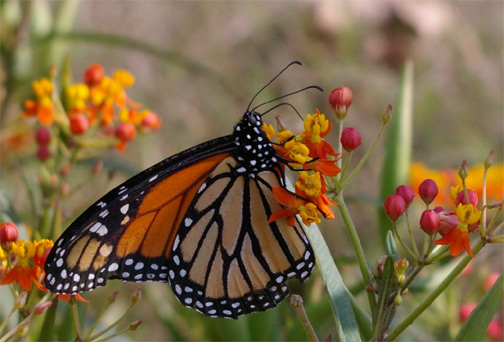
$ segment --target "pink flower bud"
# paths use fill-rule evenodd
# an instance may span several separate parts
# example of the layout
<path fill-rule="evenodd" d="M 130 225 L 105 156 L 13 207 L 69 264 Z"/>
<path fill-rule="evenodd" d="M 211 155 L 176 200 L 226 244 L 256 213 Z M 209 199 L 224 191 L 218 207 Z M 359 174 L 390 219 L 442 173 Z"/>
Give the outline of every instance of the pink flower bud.
<path fill-rule="evenodd" d="M 142 127 L 146 127 L 152 129 L 152 130 L 156 130 L 160 127 L 161 123 L 161 119 L 155 113 L 151 112 L 149 112 L 142 120 L 141 125 Z"/>
<path fill-rule="evenodd" d="M 341 135 L 341 139 L 340 140 L 343 147 L 347 152 L 350 152 L 356 149 L 361 143 L 361 136 L 359 132 L 356 128 L 352 127 L 348 127 L 343 130 Z"/>
<path fill-rule="evenodd" d="M 89 119 L 85 116 L 82 114 L 75 114 L 77 115 L 72 115 L 70 118 L 70 128 L 73 134 L 79 135 L 83 134 L 88 130 L 89 126 Z"/>
<path fill-rule="evenodd" d="M 132 294 L 132 303 L 134 303 L 138 302 L 141 298 L 142 293 L 142 289 L 141 287 L 137 287 Z"/>
<path fill-rule="evenodd" d="M 40 145 L 37 151 L 37 157 L 40 161 L 44 161 L 51 157 L 51 153 L 47 146 L 45 145 Z"/>
<path fill-rule="evenodd" d="M 98 64 L 92 64 L 91 66 L 87 68 L 84 74 L 84 80 L 87 85 L 91 87 L 99 84 L 105 75 L 105 72 L 102 66 Z"/>
<path fill-rule="evenodd" d="M 490 323 L 487 330 L 487 335 L 494 341 L 503 341 L 504 337 L 503 325 L 502 320 L 497 319 L 499 318 L 494 318 Z"/>
<path fill-rule="evenodd" d="M 108 301 L 109 304 L 114 303 L 119 292 L 120 291 L 114 291 L 110 296 L 109 294 Z"/>
<path fill-rule="evenodd" d="M 8 222 L 0 224 L 0 245 L 3 247 L 7 245 L 9 243 L 16 242 L 18 238 L 18 231 L 17 226 L 13 223 L 11 222 Z"/>
<path fill-rule="evenodd" d="M 133 322 L 129 325 L 129 329 L 133 331 L 137 329 L 138 327 L 139 326 L 140 326 L 142 322 L 141 320 L 138 320 Z"/>
<path fill-rule="evenodd" d="M 465 322 L 469 316 L 476 306 L 476 303 L 474 303 L 470 302 L 472 303 L 467 303 L 462 305 L 459 309 L 459 318 L 460 322 Z"/>
<path fill-rule="evenodd" d="M 405 185 L 401 185 L 396 188 L 395 194 L 400 196 L 401 197 L 402 197 L 406 204 L 406 207 L 409 207 L 413 200 L 415 195 L 413 190 L 409 187 Z"/>
<path fill-rule="evenodd" d="M 425 179 L 420 185 L 418 191 L 419 189 L 419 194 L 422 199 L 427 205 L 431 203 L 436 197 L 438 193 L 438 188 L 436 182 L 431 179 Z"/>
<path fill-rule="evenodd" d="M 422 230 L 426 233 L 430 235 L 432 235 L 436 233 L 440 225 L 441 221 L 441 219 L 438 213 L 433 210 L 425 210 L 422 214 L 420 220 L 420 226 Z"/>
<path fill-rule="evenodd" d="M 44 313 L 48 308 L 52 306 L 53 303 L 50 301 L 46 302 L 40 303 L 36 305 L 35 306 L 33 310 L 34 315 L 38 315 Z"/>
<path fill-rule="evenodd" d="M 462 191 L 458 194 L 455 203 L 456 201 L 456 206 L 458 206 L 458 204 L 464 204 L 462 205 L 471 204 L 475 206 L 478 204 L 478 197 L 477 193 L 472 190 L 469 190 L 468 188 L 467 192 L 469 200 L 469 203 L 467 203 L 465 193 L 466 192 Z"/>
<path fill-rule="evenodd" d="M 116 128 L 115 132 L 115 136 L 122 141 L 126 141 L 124 142 L 130 141 L 134 139 L 136 135 L 136 130 L 133 124 L 129 123 L 122 123 Z"/>
<path fill-rule="evenodd" d="M 353 95 L 351 89 L 345 86 L 341 86 L 343 87 L 336 88 L 331 91 L 329 98 L 329 103 L 333 108 L 338 118 L 341 119 L 345 118 L 348 108 L 352 103 L 353 99 Z"/>
<path fill-rule="evenodd" d="M 41 145 L 46 145 L 50 142 L 51 138 L 51 131 L 46 127 L 42 127 L 37 130 L 36 135 L 35 137 L 38 144 Z"/>
<path fill-rule="evenodd" d="M 387 215 L 392 221 L 396 221 L 404 212 L 406 208 L 406 206 L 405 202 L 401 196 L 397 195 L 394 194 L 387 197 L 384 203 L 384 207 Z"/>
<path fill-rule="evenodd" d="M 496 282 L 500 275 L 499 273 L 493 272 L 495 273 L 490 273 L 486 278 L 484 284 L 484 290 L 487 291 L 492 287 L 495 282 Z"/>

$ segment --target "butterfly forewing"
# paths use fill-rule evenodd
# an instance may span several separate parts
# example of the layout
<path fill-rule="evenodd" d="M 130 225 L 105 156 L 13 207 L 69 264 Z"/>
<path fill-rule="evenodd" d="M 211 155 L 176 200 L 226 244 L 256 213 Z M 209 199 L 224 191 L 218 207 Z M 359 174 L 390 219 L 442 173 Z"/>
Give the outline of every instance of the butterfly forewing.
<path fill-rule="evenodd" d="M 171 246 L 185 211 L 191 202 L 196 190 L 216 165 L 229 155 L 229 149 L 235 145 L 229 135 L 192 148 L 165 160 L 148 169 L 112 190 L 89 208 L 72 224 L 56 242 L 47 259 L 45 285 L 50 290 L 57 293 L 75 293 L 89 290 L 105 284 L 108 278 L 116 278 L 133 281 L 157 280 L 167 282 L 166 260 L 170 257 Z"/>

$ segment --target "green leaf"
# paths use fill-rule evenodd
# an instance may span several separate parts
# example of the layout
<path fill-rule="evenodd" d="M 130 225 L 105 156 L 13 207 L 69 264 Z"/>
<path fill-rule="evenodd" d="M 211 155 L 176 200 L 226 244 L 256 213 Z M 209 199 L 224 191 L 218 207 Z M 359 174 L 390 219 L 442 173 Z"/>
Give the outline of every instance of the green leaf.
<path fill-rule="evenodd" d="M 497 310 L 504 297 L 504 292 L 503 275 L 502 272 L 498 279 L 471 313 L 459 332 L 454 341 L 483 341 L 485 338 L 487 329 Z"/>
<path fill-rule="evenodd" d="M 407 183 L 411 160 L 412 142 L 413 91 L 413 63 L 409 60 L 405 65 L 401 77 L 398 98 L 392 113 L 392 120 L 389 127 L 386 145 L 385 155 L 381 178 L 381 188 L 380 197 L 382 201 L 389 195 L 394 193 L 396 186 Z M 379 211 L 380 235 L 384 244 L 390 222 L 381 206 L 380 205 Z"/>
<path fill-rule="evenodd" d="M 391 256 L 392 257 L 394 261 L 399 259 L 395 242 L 393 234 L 391 230 L 388 230 L 386 236 L 386 249 L 387 255 Z"/>
<path fill-rule="evenodd" d="M 328 294 L 338 330 L 338 340 L 343 341 L 360 341 L 360 337 L 357 324 L 346 287 L 336 266 L 331 255 L 328 247 L 318 227 L 315 223 L 308 227 L 304 227 L 306 233 L 310 241 L 317 259 L 317 263 L 322 275 L 325 287 Z"/>

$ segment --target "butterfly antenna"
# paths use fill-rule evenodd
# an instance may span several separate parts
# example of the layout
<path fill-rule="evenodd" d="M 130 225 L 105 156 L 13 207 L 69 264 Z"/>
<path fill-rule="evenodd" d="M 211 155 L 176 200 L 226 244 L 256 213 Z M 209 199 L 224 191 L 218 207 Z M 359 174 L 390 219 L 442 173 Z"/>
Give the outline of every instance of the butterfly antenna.
<path fill-rule="evenodd" d="M 261 117 L 271 111 L 279 107 L 287 105 L 288 106 L 292 108 L 297 114 L 301 119 L 302 121 L 303 119 L 301 115 L 298 111 L 292 104 L 285 102 L 284 102 L 276 105 L 264 112 L 265 113 L 260 114 Z"/>
<path fill-rule="evenodd" d="M 260 104 L 254 107 L 251 111 L 255 111 L 258 108 L 262 106 L 286 97 L 290 96 L 309 89 L 316 89 L 322 92 L 324 90 L 320 87 L 315 85 L 311 85 L 284 95 L 278 97 L 268 101 Z M 261 116 L 265 114 L 264 112 Z"/>
<path fill-rule="evenodd" d="M 252 103 L 259 94 L 273 82 L 285 71 L 291 66 L 295 64 L 300 65 L 302 65 L 302 63 L 298 61 L 293 61 L 286 66 L 275 76 L 265 85 L 255 94 L 249 103 L 247 107 L 247 112 L 251 111 L 250 110 L 250 107 Z"/>

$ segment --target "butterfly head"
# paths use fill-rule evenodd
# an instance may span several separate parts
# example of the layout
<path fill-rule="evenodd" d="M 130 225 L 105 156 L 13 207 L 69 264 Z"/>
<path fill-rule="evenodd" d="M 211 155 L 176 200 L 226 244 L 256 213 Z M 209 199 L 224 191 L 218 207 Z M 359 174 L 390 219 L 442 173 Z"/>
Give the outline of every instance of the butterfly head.
<path fill-rule="evenodd" d="M 250 111 L 245 113 L 239 123 L 235 126 L 233 134 L 236 146 L 238 147 L 235 154 L 237 161 L 250 173 L 256 173 L 265 170 L 271 169 L 273 165 L 277 163 L 276 152 L 271 143 L 262 129 L 262 122 L 261 115 L 256 112 Z"/>

